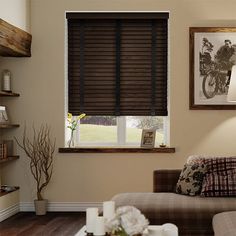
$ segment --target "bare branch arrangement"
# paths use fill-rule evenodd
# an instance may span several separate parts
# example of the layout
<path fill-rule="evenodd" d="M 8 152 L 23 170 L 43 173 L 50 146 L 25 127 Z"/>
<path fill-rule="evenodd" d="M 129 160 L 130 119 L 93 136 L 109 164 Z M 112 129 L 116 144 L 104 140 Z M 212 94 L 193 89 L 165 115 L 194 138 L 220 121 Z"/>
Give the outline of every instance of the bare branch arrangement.
<path fill-rule="evenodd" d="M 47 186 L 50 181 L 52 176 L 53 166 L 53 156 L 55 149 L 55 143 L 56 139 L 52 140 L 50 136 L 50 128 L 46 125 L 42 125 L 37 131 L 33 125 L 33 135 L 32 140 L 27 136 L 26 129 L 25 125 L 23 135 L 23 140 L 21 144 L 15 137 L 15 139 L 18 145 L 23 149 L 30 160 L 30 169 L 33 176 L 36 182 L 37 190 L 37 200 L 43 200 L 42 194 L 42 190 Z"/>

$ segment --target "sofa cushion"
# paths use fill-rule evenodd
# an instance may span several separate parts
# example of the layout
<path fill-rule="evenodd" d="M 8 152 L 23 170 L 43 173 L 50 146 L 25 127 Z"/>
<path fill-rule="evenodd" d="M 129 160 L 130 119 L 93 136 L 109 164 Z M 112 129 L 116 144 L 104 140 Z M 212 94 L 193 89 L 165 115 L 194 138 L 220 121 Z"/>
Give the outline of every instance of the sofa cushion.
<path fill-rule="evenodd" d="M 234 170 L 228 170 L 226 174 L 224 170 L 222 173 L 220 173 L 214 172 L 206 174 L 203 184 L 202 189 L 201 196 L 210 197 L 219 197 L 236 196 L 236 169 L 232 169 Z"/>
<path fill-rule="evenodd" d="M 212 225 L 213 223 L 213 228 L 215 235 L 216 236 L 235 236 L 236 228 L 236 224 L 235 226 L 236 220 L 236 211 L 232 211 L 230 212 L 224 212 L 216 214 L 213 218 Z"/>
<path fill-rule="evenodd" d="M 186 163 L 189 164 L 201 163 L 205 161 L 204 160 L 207 158 L 209 158 L 209 157 L 201 155 L 192 155 L 188 157 Z"/>
<path fill-rule="evenodd" d="M 220 157 L 216 158 L 209 158 L 204 160 L 204 162 L 207 168 L 207 172 L 203 181 L 202 188 L 201 196 L 210 197 L 236 196 L 236 157 Z"/>
<path fill-rule="evenodd" d="M 218 158 L 208 158 L 204 160 L 204 162 L 207 167 L 207 171 L 210 172 L 215 172 L 220 173 L 226 175 L 227 175 L 227 172 L 231 170 L 236 169 L 236 157 L 220 157 Z"/>
<path fill-rule="evenodd" d="M 179 235 L 183 236 L 186 235 L 213 235 L 213 231 L 211 227 L 212 223 L 212 219 L 214 215 L 220 212 L 236 210 L 236 198 L 203 198 L 199 196 L 191 197 L 184 195 L 177 194 L 173 193 L 124 193 L 116 195 L 111 199 L 114 200 L 117 207 L 129 205 L 137 207 L 149 220 L 151 224 L 156 224 L 158 225 L 166 223 L 172 223 L 176 225 L 179 229 Z"/>
<path fill-rule="evenodd" d="M 202 182 L 206 171 L 206 167 L 205 167 L 204 163 L 199 161 L 198 163 L 196 162 L 192 164 L 185 164 L 183 169 L 181 173 L 178 181 L 176 185 L 176 193 L 188 195 L 192 196 L 200 194 L 202 186 Z"/>

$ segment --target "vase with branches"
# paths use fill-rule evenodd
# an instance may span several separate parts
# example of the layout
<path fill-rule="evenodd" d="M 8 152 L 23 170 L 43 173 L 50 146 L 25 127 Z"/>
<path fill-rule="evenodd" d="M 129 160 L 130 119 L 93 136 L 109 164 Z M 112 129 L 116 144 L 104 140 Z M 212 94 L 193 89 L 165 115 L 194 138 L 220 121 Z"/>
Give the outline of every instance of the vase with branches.
<path fill-rule="evenodd" d="M 42 195 L 42 192 L 49 183 L 51 179 L 53 170 L 53 160 L 55 148 L 55 141 L 57 140 L 51 138 L 51 131 L 48 125 L 41 125 L 37 131 L 33 125 L 33 129 L 32 127 L 33 133 L 32 138 L 27 137 L 27 130 L 25 125 L 23 135 L 21 143 L 16 137 L 15 139 L 20 148 L 24 151 L 29 159 L 29 164 L 31 173 L 36 183 L 37 199 L 40 203 L 46 205 L 45 201 Z M 39 209 L 38 215 L 45 214 L 47 210 L 43 209 Z M 37 215 L 37 210 L 36 213 Z"/>

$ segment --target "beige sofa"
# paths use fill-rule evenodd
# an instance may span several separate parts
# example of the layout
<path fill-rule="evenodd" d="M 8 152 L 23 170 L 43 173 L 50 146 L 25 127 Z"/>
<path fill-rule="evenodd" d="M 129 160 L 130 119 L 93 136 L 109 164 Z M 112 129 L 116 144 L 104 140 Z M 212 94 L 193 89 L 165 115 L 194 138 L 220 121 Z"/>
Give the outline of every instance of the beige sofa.
<path fill-rule="evenodd" d="M 115 195 L 112 199 L 116 202 L 116 206 L 132 205 L 141 210 L 144 215 L 148 218 L 151 224 L 156 224 L 158 225 L 166 223 L 172 223 L 178 226 L 180 236 L 210 236 L 214 235 L 212 224 L 212 219 L 215 214 L 227 211 L 236 211 L 236 198 L 211 197 L 189 196 L 181 195 L 175 193 L 175 187 L 179 177 L 181 170 L 155 170 L 153 177 L 153 192 L 141 193 L 123 193 Z"/>

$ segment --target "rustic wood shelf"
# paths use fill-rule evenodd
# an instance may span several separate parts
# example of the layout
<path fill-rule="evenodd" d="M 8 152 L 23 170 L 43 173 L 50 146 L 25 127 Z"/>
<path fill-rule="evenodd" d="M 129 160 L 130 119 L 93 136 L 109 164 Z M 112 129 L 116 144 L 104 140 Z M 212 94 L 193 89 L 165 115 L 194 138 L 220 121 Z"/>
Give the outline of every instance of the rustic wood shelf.
<path fill-rule="evenodd" d="M 0 124 L 0 129 L 3 129 L 16 128 L 21 126 L 18 124 Z"/>
<path fill-rule="evenodd" d="M 31 56 L 31 44 L 32 36 L 28 33 L 16 27 L 1 19 L 0 20 L 0 56 L 15 57 L 27 57 Z"/>
<path fill-rule="evenodd" d="M 19 190 L 21 188 L 17 186 L 15 186 L 15 190 L 10 191 L 6 191 L 0 190 L 0 197 L 4 196 L 15 191 Z"/>
<path fill-rule="evenodd" d="M 19 97 L 20 95 L 21 94 L 10 92 L 8 92 L 0 91 L 0 97 Z"/>
<path fill-rule="evenodd" d="M 119 147 L 110 148 L 90 147 L 78 147 L 74 148 L 59 148 L 59 153 L 173 153 L 175 152 L 175 148 L 165 147 L 167 148 L 153 148 L 149 149 L 136 147 L 123 147 L 119 148 Z"/>
<path fill-rule="evenodd" d="M 8 156 L 8 157 L 4 159 L 0 159 L 0 164 L 9 162 L 19 159 L 19 156 L 17 155 L 13 155 L 15 156 Z"/>

